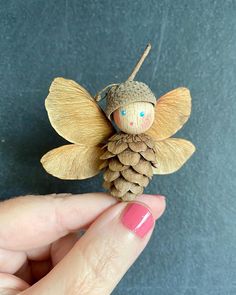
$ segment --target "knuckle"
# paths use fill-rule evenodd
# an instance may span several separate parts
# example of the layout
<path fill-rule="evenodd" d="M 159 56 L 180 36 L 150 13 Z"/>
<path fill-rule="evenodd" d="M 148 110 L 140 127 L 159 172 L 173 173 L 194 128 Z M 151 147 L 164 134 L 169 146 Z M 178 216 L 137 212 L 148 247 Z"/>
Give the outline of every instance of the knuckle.
<path fill-rule="evenodd" d="M 120 269 L 119 265 L 120 263 L 120 254 L 119 248 L 114 238 L 110 237 L 102 240 L 92 240 L 86 248 L 82 248 L 80 253 L 82 260 L 82 264 L 85 266 L 81 273 L 79 277 L 74 280 L 71 285 L 71 289 L 69 294 L 76 295 L 74 294 L 89 295 L 101 294 L 105 295 L 110 293 L 107 289 L 108 282 L 113 281 Z"/>

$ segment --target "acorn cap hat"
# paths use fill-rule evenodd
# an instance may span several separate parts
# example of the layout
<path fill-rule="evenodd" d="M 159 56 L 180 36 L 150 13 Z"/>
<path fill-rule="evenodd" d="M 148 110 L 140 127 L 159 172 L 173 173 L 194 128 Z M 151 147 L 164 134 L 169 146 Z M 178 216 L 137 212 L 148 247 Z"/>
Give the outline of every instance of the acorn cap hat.
<path fill-rule="evenodd" d="M 148 44 L 143 54 L 133 70 L 127 81 L 123 82 L 119 84 L 112 84 L 107 86 L 102 90 L 95 96 L 95 100 L 98 101 L 102 99 L 102 98 L 106 98 L 106 107 L 105 112 L 108 118 L 111 120 L 111 116 L 113 112 L 119 108 L 134 102 L 146 102 L 151 103 L 155 106 L 156 102 L 156 98 L 154 94 L 151 90 L 145 83 L 133 80 L 141 66 L 144 60 L 148 54 L 151 48 L 151 44 Z M 107 90 L 108 89 L 104 97 L 100 97 L 102 93 Z"/>
<path fill-rule="evenodd" d="M 152 103 L 154 106 L 156 103 L 156 98 L 152 91 L 151 90 L 146 84 L 142 82 L 134 81 L 127 80 L 127 81 L 111 87 L 107 94 L 106 99 L 106 107 L 105 112 L 108 118 L 111 119 L 111 115 L 113 112 L 119 108 L 134 102 L 145 102 Z"/>

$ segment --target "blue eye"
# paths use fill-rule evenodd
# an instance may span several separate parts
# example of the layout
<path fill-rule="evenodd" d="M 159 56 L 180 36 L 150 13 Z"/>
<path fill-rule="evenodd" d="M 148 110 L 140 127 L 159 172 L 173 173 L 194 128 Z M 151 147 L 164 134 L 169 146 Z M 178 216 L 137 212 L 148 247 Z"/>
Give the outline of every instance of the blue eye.
<path fill-rule="evenodd" d="M 145 114 L 143 110 L 141 113 L 140 111 L 140 117 L 144 117 Z"/>
<path fill-rule="evenodd" d="M 126 115 L 126 110 L 121 110 L 121 115 L 124 116 Z"/>

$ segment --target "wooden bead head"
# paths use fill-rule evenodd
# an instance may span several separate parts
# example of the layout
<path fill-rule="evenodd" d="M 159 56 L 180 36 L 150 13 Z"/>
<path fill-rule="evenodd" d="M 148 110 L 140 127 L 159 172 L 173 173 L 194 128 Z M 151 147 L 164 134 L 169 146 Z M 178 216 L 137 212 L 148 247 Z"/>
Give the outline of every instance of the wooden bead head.
<path fill-rule="evenodd" d="M 105 90 L 109 89 L 105 96 L 103 98 L 106 97 L 106 105 L 105 112 L 109 120 L 113 119 L 119 129 L 124 132 L 130 134 L 140 134 L 146 132 L 152 125 L 154 121 L 154 108 L 156 104 L 156 98 L 154 94 L 149 87 L 145 83 L 137 81 L 133 81 L 142 64 L 144 60 L 148 54 L 151 48 L 151 44 L 148 44 L 139 60 L 128 78 L 125 82 L 118 84 L 111 84 L 107 86 L 103 89 L 95 96 L 95 100 L 98 101 L 102 99 L 102 94 Z"/>
<path fill-rule="evenodd" d="M 154 121 L 154 107 L 152 103 L 144 102 L 134 102 L 123 106 L 119 108 L 113 113 L 113 117 L 114 121 L 119 129 L 124 132 L 130 134 L 139 134 L 143 133 L 149 129 L 152 125 Z"/>

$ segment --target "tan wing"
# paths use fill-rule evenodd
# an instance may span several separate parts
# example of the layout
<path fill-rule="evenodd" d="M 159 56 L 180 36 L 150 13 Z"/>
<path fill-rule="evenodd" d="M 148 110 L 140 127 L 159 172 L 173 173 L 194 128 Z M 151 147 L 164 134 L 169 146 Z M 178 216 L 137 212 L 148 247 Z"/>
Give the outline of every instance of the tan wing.
<path fill-rule="evenodd" d="M 155 109 L 155 120 L 152 126 L 146 133 L 154 139 L 157 140 L 162 140 L 168 138 L 177 132 L 184 124 L 188 119 L 190 115 L 191 111 L 191 99 L 190 92 L 187 88 L 181 87 L 169 92 L 160 98 L 157 102 Z"/>
<path fill-rule="evenodd" d="M 171 138 L 161 141 L 156 141 L 155 144 L 156 149 L 157 153 L 157 164 L 158 168 L 153 168 L 154 174 L 169 174 L 174 172 L 181 168 L 184 163 L 189 159 L 194 152 L 195 150 L 195 146 L 189 141 L 183 139 L 177 138 Z"/>
<path fill-rule="evenodd" d="M 101 165 L 102 161 L 99 159 L 102 153 L 103 153 L 100 147 L 69 144 L 54 149 L 45 154 L 41 159 L 41 162 L 45 170 L 50 174 L 61 179 L 83 179 L 91 177 L 99 173 L 100 172 L 99 167 Z"/>
<path fill-rule="evenodd" d="M 110 137 L 115 132 L 111 124 L 103 112 L 88 92 L 81 86 L 74 81 L 61 78 L 56 78 L 52 83 L 50 88 L 48 97 L 46 99 L 45 104 L 51 124 L 58 133 L 60 135 L 72 143 L 91 145 L 97 145 Z"/>

